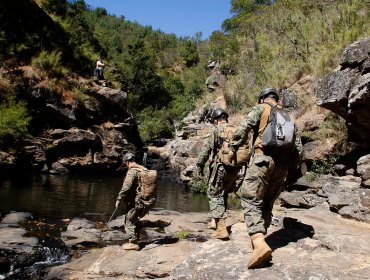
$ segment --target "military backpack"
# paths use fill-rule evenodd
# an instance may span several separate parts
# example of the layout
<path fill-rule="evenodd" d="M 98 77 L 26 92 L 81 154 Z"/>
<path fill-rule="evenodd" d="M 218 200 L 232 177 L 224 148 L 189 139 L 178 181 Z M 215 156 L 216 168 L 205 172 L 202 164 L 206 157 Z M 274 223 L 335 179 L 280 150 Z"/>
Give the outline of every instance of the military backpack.
<path fill-rule="evenodd" d="M 296 129 L 295 124 L 289 115 L 288 111 L 268 103 L 264 103 L 269 105 L 271 108 L 266 127 L 262 135 L 262 145 L 266 150 L 270 150 L 276 152 L 291 151 L 294 146 L 296 135 Z"/>
<path fill-rule="evenodd" d="M 142 166 L 138 167 L 134 167 L 139 171 L 140 174 L 139 181 L 139 186 L 138 193 L 139 191 L 143 200 L 149 200 L 157 197 L 157 171 L 155 170 L 150 170 Z"/>
<path fill-rule="evenodd" d="M 241 167 L 248 164 L 250 156 L 249 142 L 248 141 L 239 147 L 235 155 L 235 161 L 230 163 L 228 155 L 231 153 L 230 145 L 233 140 L 233 135 L 237 128 L 235 125 L 227 124 L 222 131 L 219 136 L 221 139 L 222 143 L 217 154 L 218 157 L 221 163 L 225 164 L 227 166 L 237 167 Z"/>

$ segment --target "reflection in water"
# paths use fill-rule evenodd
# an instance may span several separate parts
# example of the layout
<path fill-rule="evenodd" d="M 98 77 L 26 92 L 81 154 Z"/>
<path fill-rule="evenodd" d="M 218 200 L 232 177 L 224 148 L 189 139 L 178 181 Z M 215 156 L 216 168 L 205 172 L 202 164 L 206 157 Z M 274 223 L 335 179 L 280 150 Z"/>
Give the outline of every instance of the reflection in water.
<path fill-rule="evenodd" d="M 70 176 L 22 174 L 14 177 L 0 179 L 0 212 L 3 214 L 13 211 L 27 211 L 39 216 L 46 217 L 62 218 L 78 216 L 84 213 L 100 213 L 109 216 L 114 210 L 115 201 L 123 180 L 121 177 Z M 207 199 L 205 195 L 195 194 L 187 192 L 180 186 L 174 182 L 158 180 L 158 199 L 155 207 L 182 212 L 201 212 L 209 210 Z"/>

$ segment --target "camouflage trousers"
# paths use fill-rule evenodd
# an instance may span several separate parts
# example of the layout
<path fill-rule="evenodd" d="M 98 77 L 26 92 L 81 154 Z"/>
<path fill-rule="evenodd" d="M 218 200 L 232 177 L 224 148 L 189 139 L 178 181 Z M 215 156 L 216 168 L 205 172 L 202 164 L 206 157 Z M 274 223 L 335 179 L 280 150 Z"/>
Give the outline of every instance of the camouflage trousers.
<path fill-rule="evenodd" d="M 242 185 L 240 189 L 241 205 L 243 209 L 244 217 L 248 230 L 249 235 L 252 235 L 256 233 L 263 233 L 265 234 L 271 222 L 273 205 L 283 189 L 288 170 L 287 165 L 275 161 L 272 157 L 265 155 L 254 155 L 251 160 L 245 175 Z"/>
<path fill-rule="evenodd" d="M 210 210 L 213 218 L 223 218 L 227 208 L 227 201 L 229 193 L 235 191 L 236 183 L 235 183 L 238 177 L 239 168 L 227 167 L 222 164 L 216 164 L 213 168 L 210 179 L 208 183 L 207 194 L 209 200 Z"/>
<path fill-rule="evenodd" d="M 152 200 L 154 201 L 147 202 L 143 202 L 140 198 L 136 198 L 135 201 L 134 207 L 128 209 L 125 220 L 125 230 L 128 236 L 130 242 L 134 242 L 138 240 L 137 224 L 140 218 L 144 217 L 154 205 L 155 203 L 155 199 Z"/>

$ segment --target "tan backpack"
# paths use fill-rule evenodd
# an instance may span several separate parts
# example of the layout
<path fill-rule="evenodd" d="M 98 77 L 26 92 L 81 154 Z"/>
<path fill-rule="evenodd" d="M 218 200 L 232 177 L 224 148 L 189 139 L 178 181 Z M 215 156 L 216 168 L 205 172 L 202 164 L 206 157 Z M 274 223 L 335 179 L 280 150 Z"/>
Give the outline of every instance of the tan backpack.
<path fill-rule="evenodd" d="M 149 200 L 157 197 L 157 171 L 155 170 L 149 170 L 146 168 L 142 166 L 138 167 L 134 167 L 140 172 L 139 186 L 138 190 L 141 194 L 143 199 L 145 200 Z"/>
<path fill-rule="evenodd" d="M 230 162 L 228 156 L 231 151 L 230 148 L 230 144 L 232 140 L 233 135 L 237 128 L 235 125 L 227 124 L 219 136 L 221 138 L 222 142 L 221 146 L 218 151 L 217 155 L 221 163 L 222 163 L 228 166 L 237 167 L 241 167 L 248 164 L 248 163 L 250 156 L 249 141 L 247 141 L 241 146 L 239 148 L 236 153 L 236 158 L 235 162 Z"/>

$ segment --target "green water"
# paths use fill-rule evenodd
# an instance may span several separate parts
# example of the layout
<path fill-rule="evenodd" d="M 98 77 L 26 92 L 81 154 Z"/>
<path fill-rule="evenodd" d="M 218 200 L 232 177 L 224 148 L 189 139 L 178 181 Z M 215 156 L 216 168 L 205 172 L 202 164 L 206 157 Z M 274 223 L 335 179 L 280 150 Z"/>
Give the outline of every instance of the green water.
<path fill-rule="evenodd" d="M 115 201 L 122 184 L 122 178 L 118 177 L 86 176 L 70 176 L 30 174 L 21 174 L 7 177 L 2 176 L 0 179 L 0 212 L 2 217 L 11 211 L 25 211 L 41 217 L 64 218 L 76 217 L 81 215 L 98 213 L 108 217 L 114 210 Z M 170 181 L 159 180 L 158 185 L 158 198 L 155 207 L 182 212 L 204 212 L 209 211 L 208 201 L 205 195 L 189 193 L 180 185 Z"/>

